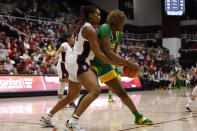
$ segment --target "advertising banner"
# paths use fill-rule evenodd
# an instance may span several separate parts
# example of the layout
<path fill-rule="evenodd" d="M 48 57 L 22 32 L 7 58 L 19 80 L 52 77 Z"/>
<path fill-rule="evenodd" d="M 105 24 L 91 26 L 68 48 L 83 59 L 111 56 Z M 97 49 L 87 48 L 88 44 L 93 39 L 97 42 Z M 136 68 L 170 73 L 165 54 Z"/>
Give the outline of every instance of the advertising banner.
<path fill-rule="evenodd" d="M 30 91 L 38 91 L 57 90 L 59 87 L 59 80 L 58 76 L 0 76 L 0 92 L 13 92 Z M 141 84 L 139 79 L 138 77 L 134 78 L 130 78 L 122 76 L 121 79 L 124 87 L 127 88 L 141 88 Z M 100 82 L 101 88 L 108 88 L 105 84 L 101 84 Z M 66 85 L 66 89 L 68 86 L 69 85 Z"/>

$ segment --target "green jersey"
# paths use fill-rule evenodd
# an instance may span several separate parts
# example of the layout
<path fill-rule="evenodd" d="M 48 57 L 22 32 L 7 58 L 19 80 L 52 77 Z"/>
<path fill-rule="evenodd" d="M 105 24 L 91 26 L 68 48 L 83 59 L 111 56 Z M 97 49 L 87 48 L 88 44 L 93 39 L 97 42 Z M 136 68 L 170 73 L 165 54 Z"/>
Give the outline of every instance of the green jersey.
<path fill-rule="evenodd" d="M 121 42 L 123 38 L 123 32 L 116 31 L 115 34 L 115 36 L 112 35 L 112 32 L 110 26 L 108 24 L 104 24 L 98 29 L 97 34 L 99 39 L 103 36 L 108 36 L 110 39 L 110 47 L 113 52 L 115 47 L 115 46 Z M 97 63 L 103 64 L 105 63 L 101 61 L 95 57 L 93 61 Z"/>

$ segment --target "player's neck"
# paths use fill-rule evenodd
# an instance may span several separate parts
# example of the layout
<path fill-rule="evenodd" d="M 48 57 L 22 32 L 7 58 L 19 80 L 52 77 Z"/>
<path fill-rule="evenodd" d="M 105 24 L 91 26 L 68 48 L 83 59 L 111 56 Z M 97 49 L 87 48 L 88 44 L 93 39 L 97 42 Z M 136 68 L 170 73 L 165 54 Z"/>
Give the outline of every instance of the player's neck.
<path fill-rule="evenodd" d="M 112 25 L 111 27 L 111 32 L 114 37 L 115 35 L 116 30 Z"/>

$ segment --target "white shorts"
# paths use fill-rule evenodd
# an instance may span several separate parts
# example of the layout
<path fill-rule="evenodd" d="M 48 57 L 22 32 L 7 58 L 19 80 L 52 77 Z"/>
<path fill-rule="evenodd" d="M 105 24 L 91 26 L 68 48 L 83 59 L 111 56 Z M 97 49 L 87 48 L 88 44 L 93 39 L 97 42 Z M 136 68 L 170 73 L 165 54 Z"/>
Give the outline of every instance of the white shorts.
<path fill-rule="evenodd" d="M 58 62 L 57 67 L 56 65 L 58 75 L 60 79 L 65 79 L 69 77 L 68 70 L 67 72 L 66 64 L 62 62 Z"/>
<path fill-rule="evenodd" d="M 69 80 L 73 81 L 74 82 L 79 82 L 78 77 L 79 75 L 83 73 L 88 71 L 89 67 L 89 65 L 88 64 L 84 62 L 76 63 L 68 62 L 67 64 L 67 68 L 69 75 Z"/>

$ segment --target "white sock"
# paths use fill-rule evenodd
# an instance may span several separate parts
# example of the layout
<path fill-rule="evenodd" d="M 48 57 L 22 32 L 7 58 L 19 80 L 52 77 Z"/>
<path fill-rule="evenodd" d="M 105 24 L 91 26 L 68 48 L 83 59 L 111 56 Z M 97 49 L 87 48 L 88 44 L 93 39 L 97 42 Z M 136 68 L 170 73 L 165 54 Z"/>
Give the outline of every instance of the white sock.
<path fill-rule="evenodd" d="M 70 119 L 68 123 L 71 124 L 77 124 L 80 117 L 79 117 L 74 114 L 71 119 Z"/>
<path fill-rule="evenodd" d="M 48 120 L 52 120 L 50 119 L 54 116 L 50 113 L 47 113 L 44 118 Z"/>
<path fill-rule="evenodd" d="M 190 106 L 192 102 L 191 98 L 189 97 L 187 97 L 188 104 L 186 105 L 189 106 Z"/>

